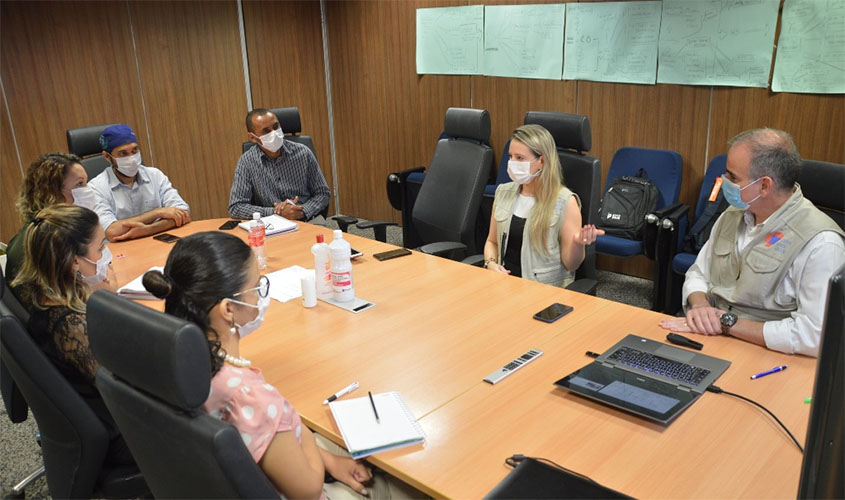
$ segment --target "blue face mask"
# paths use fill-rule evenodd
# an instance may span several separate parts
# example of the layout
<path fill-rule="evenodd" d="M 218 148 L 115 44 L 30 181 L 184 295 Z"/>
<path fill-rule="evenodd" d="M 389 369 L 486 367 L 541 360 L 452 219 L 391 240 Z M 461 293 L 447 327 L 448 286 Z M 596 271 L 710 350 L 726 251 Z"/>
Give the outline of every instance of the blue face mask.
<path fill-rule="evenodd" d="M 758 199 L 760 195 L 756 197 L 748 202 L 744 202 L 741 197 L 741 191 L 758 182 L 762 178 L 759 178 L 742 188 L 737 184 L 727 179 L 725 175 L 723 175 L 722 190 L 725 198 L 731 206 L 742 210 L 747 209 L 749 205 Z"/>

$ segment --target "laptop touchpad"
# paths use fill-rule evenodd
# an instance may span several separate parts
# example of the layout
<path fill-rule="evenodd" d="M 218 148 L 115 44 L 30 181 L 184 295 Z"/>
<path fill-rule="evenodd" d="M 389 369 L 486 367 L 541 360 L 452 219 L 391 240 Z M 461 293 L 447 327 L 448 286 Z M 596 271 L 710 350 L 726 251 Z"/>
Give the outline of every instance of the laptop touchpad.
<path fill-rule="evenodd" d="M 695 357 L 695 353 L 690 352 L 680 349 L 669 346 L 661 346 L 657 348 L 655 353 L 658 355 L 664 356 L 683 362 L 689 362 Z"/>

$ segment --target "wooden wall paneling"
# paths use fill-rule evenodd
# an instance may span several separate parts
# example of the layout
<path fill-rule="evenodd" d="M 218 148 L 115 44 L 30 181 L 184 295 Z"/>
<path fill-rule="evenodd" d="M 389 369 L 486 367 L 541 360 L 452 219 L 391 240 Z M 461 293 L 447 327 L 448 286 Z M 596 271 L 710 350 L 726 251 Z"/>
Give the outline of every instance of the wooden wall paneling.
<path fill-rule="evenodd" d="M 710 87 L 670 85 L 640 85 L 578 81 L 578 113 L 588 115 L 591 121 L 593 144 L 592 154 L 602 161 L 603 183 L 606 179 L 613 155 L 619 147 L 628 146 L 675 150 L 683 156 L 684 168 L 680 201 L 689 204 L 695 201 L 706 166 L 705 153 L 710 95 Z M 597 262 L 600 268 L 650 278 L 653 274 L 653 264 L 643 257 L 632 259 L 619 259 L 601 256 Z"/>
<path fill-rule="evenodd" d="M 162 169 L 189 205 L 194 219 L 226 216 L 234 169 L 241 152 L 244 129 L 243 121 L 247 109 L 237 7 L 236 1 L 202 2 L 134 2 L 130 4 L 156 167 Z"/>
<path fill-rule="evenodd" d="M 803 158 L 845 164 L 845 95 L 773 93 L 767 89 L 751 88 L 715 88 L 713 94 L 713 107 L 709 151 L 709 157 L 728 152 L 727 140 L 745 130 L 762 127 L 770 127 L 787 131 L 792 135 Z"/>
<path fill-rule="evenodd" d="M 15 204 L 19 190 L 22 177 L 22 173 L 15 149 L 14 140 L 6 108 L 6 102 L 0 93 L 0 241 L 8 243 L 20 228 L 21 224 Z"/>
<path fill-rule="evenodd" d="M 320 2 L 307 1 L 272 2 L 257 1 L 244 1 L 243 10 L 253 106 L 269 108 L 295 106 L 299 107 L 303 128 L 302 135 L 312 135 L 317 153 L 318 161 L 329 187 L 333 187 L 328 110 L 326 92 Z M 330 214 L 334 212 L 333 197 L 329 207 Z M 242 125 L 242 136 L 246 138 L 246 131 Z"/>
<path fill-rule="evenodd" d="M 86 1 L 46 2 L 5 1 L 0 4 L 0 68 L 24 169 L 41 154 L 52 151 L 66 151 L 66 129 L 112 122 L 129 122 L 144 143 L 146 131 L 126 3 L 119 2 L 90 2 Z"/>
<path fill-rule="evenodd" d="M 326 2 L 329 40 L 340 208 L 342 213 L 373 219 L 400 221 L 399 213 L 393 210 L 387 201 L 385 189 L 386 176 L 391 172 L 430 163 L 437 138 L 442 131 L 445 112 L 448 107 L 470 107 L 470 76 L 417 75 L 415 65 L 415 29 L 417 8 L 466 5 L 466 1 L 444 0 L 440 1 L 367 2 Z"/>

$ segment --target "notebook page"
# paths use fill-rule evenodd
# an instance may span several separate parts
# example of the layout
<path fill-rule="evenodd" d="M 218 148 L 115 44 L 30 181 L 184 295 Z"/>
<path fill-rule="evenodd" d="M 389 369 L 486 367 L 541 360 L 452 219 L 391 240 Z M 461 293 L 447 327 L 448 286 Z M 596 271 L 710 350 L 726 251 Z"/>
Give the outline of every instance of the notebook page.
<path fill-rule="evenodd" d="M 330 407 L 350 453 L 379 448 L 400 443 L 410 443 L 422 441 L 425 437 L 421 429 L 398 392 L 373 394 L 373 399 L 380 418 L 377 423 L 369 397 L 365 397 L 331 402 Z"/>

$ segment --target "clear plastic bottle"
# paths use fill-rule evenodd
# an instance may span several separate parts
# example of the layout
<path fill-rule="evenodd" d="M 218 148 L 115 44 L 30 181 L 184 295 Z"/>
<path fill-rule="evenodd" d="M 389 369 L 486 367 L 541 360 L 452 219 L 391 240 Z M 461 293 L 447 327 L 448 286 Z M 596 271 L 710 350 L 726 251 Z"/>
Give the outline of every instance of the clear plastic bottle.
<path fill-rule="evenodd" d="M 333 298 L 334 293 L 332 284 L 331 265 L 331 258 L 329 245 L 325 243 L 323 234 L 316 235 L 316 243 L 311 247 L 311 251 L 314 256 L 315 281 L 317 298 L 324 300 Z"/>
<path fill-rule="evenodd" d="M 334 300 L 340 302 L 346 302 L 351 301 L 355 298 L 353 282 L 351 258 L 351 246 L 343 237 L 342 230 L 334 230 L 334 238 L 329 247 L 331 255 L 331 268 L 332 284 L 334 295 Z"/>
<path fill-rule="evenodd" d="M 248 237 L 248 243 L 255 254 L 259 269 L 266 269 L 267 265 L 264 244 L 266 229 L 259 212 L 255 212 L 253 215 L 253 221 L 250 223 Z"/>

